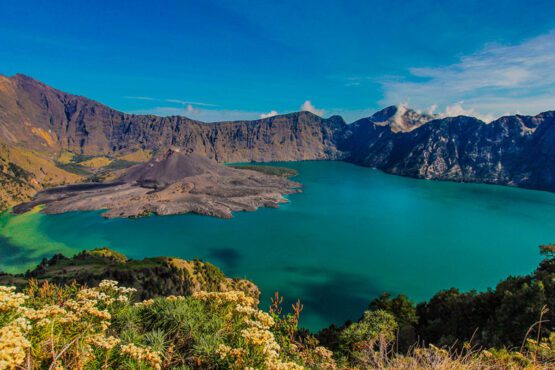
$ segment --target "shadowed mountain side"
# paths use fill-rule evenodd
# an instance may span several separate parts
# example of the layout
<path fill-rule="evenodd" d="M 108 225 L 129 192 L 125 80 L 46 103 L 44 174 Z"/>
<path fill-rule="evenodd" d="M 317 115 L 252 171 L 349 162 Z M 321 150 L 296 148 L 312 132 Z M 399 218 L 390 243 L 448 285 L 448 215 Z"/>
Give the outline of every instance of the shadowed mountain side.
<path fill-rule="evenodd" d="M 14 207 L 15 214 L 25 212 L 40 204 L 45 206 L 44 213 L 60 213 L 79 210 L 107 210 L 103 215 L 108 218 L 119 217 L 138 217 L 153 213 L 163 215 L 189 213 L 189 212 L 225 218 L 232 217 L 232 211 L 252 211 L 262 206 L 277 207 L 279 203 L 286 201 L 283 195 L 296 192 L 300 185 L 283 177 L 263 174 L 257 171 L 228 168 L 214 161 L 193 153 L 170 149 L 163 157 L 130 168 L 113 183 L 93 184 L 83 184 L 54 188 L 37 194 L 33 201 Z"/>
<path fill-rule="evenodd" d="M 555 191 L 555 111 L 549 111 L 533 117 L 525 116 L 507 116 L 487 124 L 475 118 L 463 116 L 433 120 L 408 132 L 394 132 L 387 126 L 377 125 L 369 119 L 363 119 L 349 125 L 338 148 L 348 153 L 346 160 L 356 164 L 379 169 L 389 173 L 419 178 L 468 182 L 476 182 L 507 185 L 546 190 Z"/>

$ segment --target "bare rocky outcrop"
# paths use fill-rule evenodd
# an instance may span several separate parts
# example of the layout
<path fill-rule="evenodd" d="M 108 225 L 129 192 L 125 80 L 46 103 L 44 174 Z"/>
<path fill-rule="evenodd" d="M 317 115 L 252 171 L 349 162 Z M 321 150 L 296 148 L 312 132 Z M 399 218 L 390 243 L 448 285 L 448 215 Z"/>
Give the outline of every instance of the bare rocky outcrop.
<path fill-rule="evenodd" d="M 253 211 L 260 207 L 276 207 L 287 200 L 282 195 L 296 192 L 301 185 L 280 176 L 268 175 L 255 171 L 238 169 L 226 167 L 214 161 L 191 152 L 192 151 L 170 150 L 160 158 L 132 167 L 113 182 L 109 183 L 99 183 L 79 184 L 53 188 L 37 194 L 34 200 L 15 207 L 13 212 L 20 213 L 25 212 L 39 205 L 45 205 L 44 213 L 62 213 L 70 211 L 99 210 L 106 210 L 103 214 L 106 218 L 121 217 L 138 217 L 153 213 L 161 215 L 195 213 L 230 219 L 233 211 Z"/>

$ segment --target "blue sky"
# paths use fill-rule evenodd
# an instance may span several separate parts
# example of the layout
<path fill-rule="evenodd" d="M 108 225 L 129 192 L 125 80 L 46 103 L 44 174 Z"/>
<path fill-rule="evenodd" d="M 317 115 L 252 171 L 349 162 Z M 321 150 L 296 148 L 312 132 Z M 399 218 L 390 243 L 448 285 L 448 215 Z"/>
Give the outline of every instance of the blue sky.
<path fill-rule="evenodd" d="M 418 109 L 451 115 L 464 113 L 490 119 L 508 113 L 534 114 L 555 107 L 555 1 L 455 1 L 426 0 L 404 1 L 140 1 L 52 1 L 2 0 L 0 4 L 0 74 L 24 73 L 63 90 L 92 98 L 122 111 L 163 115 L 180 114 L 206 121 L 257 118 L 265 114 L 282 113 L 306 109 L 324 116 L 341 113 L 349 122 L 391 104 L 405 104 Z"/>

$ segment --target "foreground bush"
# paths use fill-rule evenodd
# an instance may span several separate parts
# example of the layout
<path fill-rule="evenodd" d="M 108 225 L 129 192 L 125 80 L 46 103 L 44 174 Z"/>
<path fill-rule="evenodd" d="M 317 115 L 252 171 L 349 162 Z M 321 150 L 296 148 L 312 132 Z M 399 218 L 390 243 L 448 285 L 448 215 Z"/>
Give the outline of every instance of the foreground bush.
<path fill-rule="evenodd" d="M 269 313 L 258 310 L 256 299 L 241 291 L 211 292 L 200 291 L 186 297 L 167 296 L 139 302 L 133 302 L 134 289 L 119 287 L 117 282 L 105 279 L 95 288 L 84 288 L 73 285 L 58 286 L 44 282 L 41 286 L 32 281 L 21 294 L 13 288 L 0 286 L 0 369 L 188 369 L 192 368 L 231 369 L 310 369 L 366 368 L 399 369 L 552 368 L 555 364 L 555 334 L 543 340 L 528 338 L 519 351 L 497 350 L 484 351 L 473 348 L 468 344 L 460 351 L 442 349 L 432 346 L 425 348 L 412 348 L 405 354 L 397 354 L 395 344 L 398 325 L 393 315 L 381 309 L 364 312 L 362 320 L 345 328 L 339 336 L 339 349 L 334 353 L 319 345 L 315 338 L 297 327 L 302 308 L 300 302 L 293 306 L 293 313 L 282 314 L 281 299 L 277 294 Z"/>
<path fill-rule="evenodd" d="M 116 281 L 104 280 L 98 287 L 81 289 L 74 285 L 60 287 L 47 283 L 40 286 L 32 282 L 23 294 L 10 287 L 0 287 L 0 369 L 134 369 L 191 368 L 242 368 L 294 369 L 301 368 L 303 352 L 298 349 L 296 358 L 299 364 L 288 360 L 294 356 L 283 353 L 271 329 L 276 325 L 272 316 L 256 308 L 257 301 L 241 291 L 217 292 L 199 292 L 187 297 L 172 296 L 135 303 L 131 300 L 133 289 L 119 287 Z M 311 360 L 320 363 L 327 361 L 333 366 L 330 352 L 316 346 Z"/>

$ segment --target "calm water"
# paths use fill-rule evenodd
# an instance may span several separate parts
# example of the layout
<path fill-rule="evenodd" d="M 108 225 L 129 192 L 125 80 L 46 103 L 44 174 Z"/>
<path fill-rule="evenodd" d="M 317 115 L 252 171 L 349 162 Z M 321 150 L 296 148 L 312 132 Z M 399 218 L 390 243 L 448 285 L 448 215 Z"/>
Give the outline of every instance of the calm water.
<path fill-rule="evenodd" d="M 358 318 L 371 299 L 383 292 L 405 293 L 415 301 L 427 299 L 438 290 L 455 286 L 465 290 L 491 287 L 509 275 L 530 273 L 538 263 L 537 244 L 555 241 L 555 194 L 504 187 L 424 181 L 387 175 L 377 171 L 339 162 L 298 162 L 279 164 L 297 169 L 301 174 L 295 179 L 304 184 L 303 193 L 291 195 L 290 202 L 277 209 L 262 209 L 256 212 L 236 214 L 235 219 L 225 220 L 192 215 L 153 217 L 134 220 L 121 219 L 105 220 L 95 212 L 79 212 L 60 215 L 27 214 L 22 216 L 0 215 L 0 270 L 18 271 L 33 265 L 43 256 L 59 252 L 70 254 L 79 250 L 106 245 L 134 258 L 161 255 L 171 255 L 189 259 L 196 257 L 213 262 L 231 276 L 248 277 L 262 289 L 264 309 L 273 293 L 278 289 L 290 302 L 300 297 L 305 306 L 303 324 L 313 329 Z"/>

